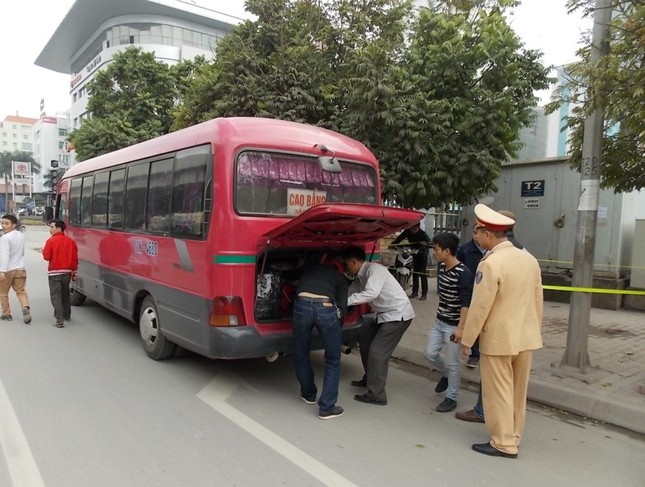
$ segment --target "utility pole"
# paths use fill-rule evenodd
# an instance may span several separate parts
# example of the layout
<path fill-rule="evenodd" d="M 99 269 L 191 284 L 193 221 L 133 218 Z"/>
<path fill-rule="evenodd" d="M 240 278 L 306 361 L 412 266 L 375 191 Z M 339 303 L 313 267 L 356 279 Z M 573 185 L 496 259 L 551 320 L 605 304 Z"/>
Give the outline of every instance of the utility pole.
<path fill-rule="evenodd" d="M 588 115 L 585 121 L 582 153 L 580 198 L 579 202 L 573 265 L 572 287 L 589 287 L 593 286 L 593 275 L 600 176 L 604 115 L 604 107 L 601 100 L 594 112 Z M 591 293 L 573 291 L 571 295 L 566 349 L 560 365 L 576 367 L 583 373 L 589 365 L 588 342 L 591 299 Z M 595 64 L 609 52 L 608 27 L 612 16 L 613 0 L 596 0 L 595 5 L 590 57 L 590 64 Z M 602 95 L 589 87 L 587 96 L 597 99 Z"/>

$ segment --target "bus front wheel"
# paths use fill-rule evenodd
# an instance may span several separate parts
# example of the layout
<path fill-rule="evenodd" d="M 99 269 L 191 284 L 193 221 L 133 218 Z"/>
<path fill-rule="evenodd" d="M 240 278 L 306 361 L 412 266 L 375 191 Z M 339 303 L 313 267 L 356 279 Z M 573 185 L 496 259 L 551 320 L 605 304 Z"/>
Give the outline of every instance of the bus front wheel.
<path fill-rule="evenodd" d="M 86 296 L 74 288 L 70 286 L 70 304 L 73 306 L 80 306 L 85 302 L 86 298 Z"/>
<path fill-rule="evenodd" d="M 166 338 L 161 331 L 159 316 L 154 300 L 149 295 L 143 301 L 139 318 L 139 329 L 143 347 L 147 355 L 154 360 L 162 360 L 170 357 L 175 350 L 176 345 Z"/>

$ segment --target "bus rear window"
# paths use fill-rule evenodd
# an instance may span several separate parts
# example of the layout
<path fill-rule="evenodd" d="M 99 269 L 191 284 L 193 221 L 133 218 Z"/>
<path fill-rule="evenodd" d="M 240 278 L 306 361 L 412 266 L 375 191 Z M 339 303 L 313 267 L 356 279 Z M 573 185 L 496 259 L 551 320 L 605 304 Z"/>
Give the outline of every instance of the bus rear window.
<path fill-rule="evenodd" d="M 256 151 L 245 151 L 238 155 L 236 166 L 236 189 L 235 198 L 236 212 L 244 214 L 292 215 L 297 215 L 314 205 L 326 202 L 336 202 L 374 204 L 378 203 L 377 195 L 376 172 L 370 165 L 340 161 L 342 172 L 338 173 L 327 172 L 322 170 L 317 158 Z"/>

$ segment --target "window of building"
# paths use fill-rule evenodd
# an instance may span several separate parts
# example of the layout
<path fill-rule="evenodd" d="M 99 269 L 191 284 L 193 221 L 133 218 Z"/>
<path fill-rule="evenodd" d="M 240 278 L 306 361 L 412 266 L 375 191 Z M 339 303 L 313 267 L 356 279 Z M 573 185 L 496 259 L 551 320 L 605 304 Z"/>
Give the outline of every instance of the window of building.
<path fill-rule="evenodd" d="M 64 137 L 67 136 L 68 130 L 66 129 L 59 128 L 58 130 L 58 134 L 60 137 Z"/>

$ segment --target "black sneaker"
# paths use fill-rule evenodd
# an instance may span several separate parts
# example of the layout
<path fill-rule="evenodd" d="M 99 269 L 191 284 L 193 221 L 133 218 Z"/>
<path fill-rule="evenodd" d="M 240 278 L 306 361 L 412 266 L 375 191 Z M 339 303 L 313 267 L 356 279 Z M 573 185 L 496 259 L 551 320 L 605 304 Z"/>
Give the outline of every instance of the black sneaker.
<path fill-rule="evenodd" d="M 339 406 L 335 406 L 335 407 L 328 411 L 320 411 L 319 414 L 319 418 L 325 420 L 335 418 L 341 416 L 344 412 L 343 408 Z"/>
<path fill-rule="evenodd" d="M 479 362 L 479 357 L 474 356 L 470 356 L 467 361 L 466 363 L 467 367 L 472 368 L 476 368 Z"/>
<path fill-rule="evenodd" d="M 309 405 L 314 405 L 316 404 L 316 400 L 315 397 L 312 399 L 306 398 L 306 397 L 301 395 L 300 397 L 303 401 Z"/>
<path fill-rule="evenodd" d="M 441 393 L 445 391 L 447 389 L 448 385 L 448 381 L 447 377 L 443 376 L 440 380 L 435 388 L 435 392 L 437 393 Z"/>
<path fill-rule="evenodd" d="M 29 324 L 32 320 L 32 318 L 30 312 L 30 308 L 28 307 L 24 307 L 23 309 L 22 307 L 23 319 L 23 320 L 25 324 Z"/>
<path fill-rule="evenodd" d="M 2 315 L 0 318 L 2 320 L 8 321 L 12 321 L 12 315 L 8 314 L 10 315 Z"/>
<path fill-rule="evenodd" d="M 447 398 L 446 398 L 437 406 L 436 411 L 441 412 L 447 412 L 451 411 L 455 409 L 457 405 L 457 401 Z"/>
<path fill-rule="evenodd" d="M 366 380 L 367 379 L 362 379 L 360 380 L 352 380 L 350 384 L 354 387 L 360 387 L 365 388 L 367 387 Z"/>

